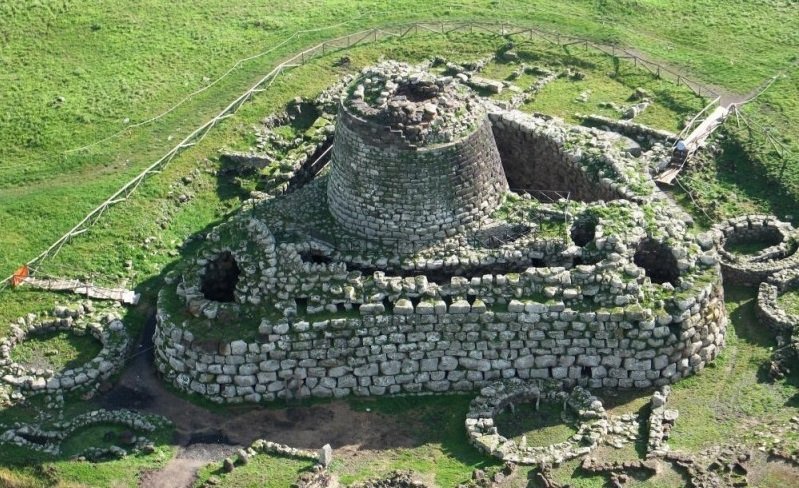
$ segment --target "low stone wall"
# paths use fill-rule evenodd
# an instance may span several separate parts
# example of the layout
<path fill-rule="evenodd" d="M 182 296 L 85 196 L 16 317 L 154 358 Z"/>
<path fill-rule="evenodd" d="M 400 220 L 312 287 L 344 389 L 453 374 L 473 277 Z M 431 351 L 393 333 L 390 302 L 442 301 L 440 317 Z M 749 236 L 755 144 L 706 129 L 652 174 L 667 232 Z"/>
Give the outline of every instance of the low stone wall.
<path fill-rule="evenodd" d="M 668 131 L 657 129 L 628 120 L 620 120 L 595 114 L 587 115 L 577 115 L 590 125 L 608 129 L 619 133 L 639 142 L 644 142 L 651 145 L 658 142 L 665 143 L 675 143 L 678 138 L 676 134 Z"/>
<path fill-rule="evenodd" d="M 529 465 L 552 464 L 558 465 L 565 461 L 588 454 L 596 447 L 608 431 L 608 416 L 599 399 L 580 387 L 573 388 L 571 392 L 549 389 L 533 383 L 515 382 L 498 382 L 482 389 L 480 395 L 472 401 L 466 421 L 466 429 L 471 443 L 479 450 L 496 457 L 503 461 Z M 518 445 L 513 439 L 507 439 L 498 432 L 494 419 L 507 405 L 519 402 L 528 402 L 532 400 L 547 402 L 562 403 L 564 410 L 570 410 L 561 414 L 575 417 L 578 432 L 569 439 L 561 443 L 545 446 L 526 446 L 526 437 Z"/>
<path fill-rule="evenodd" d="M 650 401 L 649 432 L 647 443 L 647 456 L 661 456 L 670 450 L 666 441 L 668 440 L 670 431 L 678 416 L 678 411 L 666 408 L 667 401 L 671 391 L 669 386 L 663 386 L 660 390 L 654 393 Z"/>
<path fill-rule="evenodd" d="M 775 216 L 761 215 L 746 215 L 730 219 L 714 226 L 713 231 L 718 244 L 722 270 L 725 282 L 750 286 L 756 286 L 766 281 L 776 273 L 783 270 L 799 266 L 799 253 L 796 248 L 799 235 L 789 223 L 781 222 Z M 725 248 L 727 245 L 742 242 L 756 242 L 758 241 L 774 242 L 774 244 L 753 255 L 743 255 L 730 252 Z"/>
<path fill-rule="evenodd" d="M 775 332 L 782 334 L 787 332 L 788 336 L 799 328 L 799 315 L 790 314 L 779 306 L 777 300 L 780 294 L 792 288 L 799 288 L 799 267 L 779 272 L 773 276 L 769 282 L 761 283 L 758 292 L 756 307 L 756 312 L 759 320 Z"/>
<path fill-rule="evenodd" d="M 313 396 L 318 397 L 459 391 L 471 391 L 499 379 L 553 379 L 563 384 L 596 387 L 640 388 L 671 383 L 703 368 L 723 347 L 726 322 L 721 285 L 709 284 L 692 299 L 680 302 L 681 310 L 657 316 L 647 309 L 636 307 L 580 312 L 568 308 L 562 303 L 510 302 L 507 313 L 472 309 L 468 301 L 425 307 L 394 308 L 393 314 L 378 315 L 362 306 L 358 317 L 314 321 L 283 319 L 273 323 L 263 319 L 259 341 L 210 342 L 198 340 L 175 323 L 165 310 L 160 308 L 154 341 L 157 367 L 178 389 L 203 395 L 216 402 L 267 401 L 279 398 Z"/>
<path fill-rule="evenodd" d="M 72 310 L 63 307 L 57 307 L 51 316 L 38 316 L 31 314 L 10 325 L 9 335 L 0 342 L 0 377 L 2 381 L 26 395 L 45 393 L 53 394 L 85 388 L 95 387 L 118 371 L 122 364 L 128 347 L 128 337 L 123 324 L 116 313 L 106 310 L 94 311 L 93 305 L 89 302 L 75 306 Z M 90 334 L 100 342 L 103 347 L 96 357 L 81 366 L 59 372 L 43 369 L 32 369 L 14 362 L 11 358 L 13 348 L 31 336 L 32 335 L 63 331 L 78 335 Z"/>
<path fill-rule="evenodd" d="M 37 425 L 25 424 L 18 424 L 0 434 L 0 444 L 9 444 L 54 455 L 61 453 L 61 443 L 77 431 L 89 426 L 110 424 L 124 426 L 134 430 L 150 433 L 161 427 L 169 426 L 169 421 L 163 417 L 154 415 L 144 415 L 128 410 L 109 410 L 100 409 L 75 416 L 69 420 L 55 423 L 51 428 L 46 429 Z M 144 436 L 130 438 L 130 443 L 135 451 L 144 450 L 152 450 L 153 443 Z M 107 454 L 114 456 L 127 454 L 126 450 L 117 447 L 108 451 L 102 450 Z M 89 448 L 88 453 L 95 457 L 99 454 L 95 448 Z"/>

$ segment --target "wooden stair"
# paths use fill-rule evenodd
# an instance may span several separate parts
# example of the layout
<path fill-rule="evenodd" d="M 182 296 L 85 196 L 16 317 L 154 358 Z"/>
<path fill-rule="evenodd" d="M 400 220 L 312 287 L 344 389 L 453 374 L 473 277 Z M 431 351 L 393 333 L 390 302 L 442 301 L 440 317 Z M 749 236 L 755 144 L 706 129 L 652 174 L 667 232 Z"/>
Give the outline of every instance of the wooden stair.
<path fill-rule="evenodd" d="M 655 179 L 655 181 L 662 184 L 671 185 L 690 159 L 705 143 L 710 135 L 723 123 L 730 111 L 730 108 L 719 106 L 692 131 L 688 136 L 683 139 L 687 150 L 687 155 L 681 163 L 676 164 L 672 161 Z"/>

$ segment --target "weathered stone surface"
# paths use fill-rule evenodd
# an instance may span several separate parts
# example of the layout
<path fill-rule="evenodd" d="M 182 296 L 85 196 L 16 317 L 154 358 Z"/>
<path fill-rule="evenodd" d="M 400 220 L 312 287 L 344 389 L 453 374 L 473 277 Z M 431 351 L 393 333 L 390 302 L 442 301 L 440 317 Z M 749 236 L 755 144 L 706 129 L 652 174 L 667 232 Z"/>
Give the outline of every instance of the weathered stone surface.
<path fill-rule="evenodd" d="M 620 136 L 594 128 L 574 127 L 557 120 L 509 112 L 452 91 L 467 90 L 455 80 L 397 70 L 397 79 L 368 69 L 340 103 L 331 171 L 284 196 L 255 205 L 211 231 L 197 259 L 163 294 L 176 294 L 187 306 L 208 307 L 200 278 L 208 263 L 229 252 L 241 272 L 232 302 L 216 304 L 218 326 L 257 322 L 258 339 L 213 342 L 194 340 L 194 319 L 168 307 L 175 296 L 160 298 L 155 343 L 156 363 L 166 378 L 181 389 L 202 392 L 216 402 L 265 401 L 277 398 L 471 391 L 498 379 L 551 379 L 565 387 L 642 388 L 670 383 L 704 367 L 724 345 L 726 318 L 714 239 L 697 240 L 688 230 L 688 217 L 659 194 L 646 171 L 649 156 L 632 157 Z M 569 216 L 565 216 L 557 192 L 547 198 L 533 193 L 505 194 L 505 179 L 515 188 L 558 188 L 569 192 Z"/>

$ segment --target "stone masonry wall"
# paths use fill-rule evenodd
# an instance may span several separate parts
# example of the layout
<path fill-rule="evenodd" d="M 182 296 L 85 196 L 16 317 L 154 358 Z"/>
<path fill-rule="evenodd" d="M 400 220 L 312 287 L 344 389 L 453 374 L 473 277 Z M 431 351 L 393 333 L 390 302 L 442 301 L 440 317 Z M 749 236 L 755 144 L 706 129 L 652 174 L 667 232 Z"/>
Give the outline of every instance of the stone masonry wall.
<path fill-rule="evenodd" d="M 583 149 L 569 150 L 569 142 L 579 142 L 583 145 L 592 140 L 598 144 L 607 144 L 607 142 L 599 142 L 592 129 L 573 128 L 570 133 L 554 124 L 538 124 L 534 119 L 520 115 L 515 117 L 513 112 L 490 113 L 497 145 L 509 186 L 514 190 L 553 190 L 570 192 L 571 199 L 589 202 L 601 200 L 609 201 L 622 198 L 640 202 L 640 196 L 629 191 L 617 182 L 612 182 L 602 175 L 592 176 L 586 172 L 585 165 L 576 162 L 586 156 Z M 604 147 L 597 164 L 606 167 L 605 171 L 613 171 L 614 156 L 621 161 L 624 157 L 618 149 L 614 152 L 612 147 Z"/>
<path fill-rule="evenodd" d="M 429 147 L 412 147 L 402 142 L 401 137 L 374 123 L 359 119 L 342 107 L 337 122 L 328 193 L 329 208 L 337 222 L 353 234 L 369 239 L 413 241 L 444 237 L 464 228 L 468 224 L 490 214 L 499 204 L 507 186 L 489 121 L 485 117 L 472 133 L 457 142 Z M 385 137 L 396 139 L 393 144 Z"/>
<path fill-rule="evenodd" d="M 206 396 L 216 402 L 266 401 L 293 396 L 328 397 L 332 396 L 461 391 L 477 389 L 494 380 L 512 378 L 551 378 L 567 384 L 594 387 L 646 387 L 670 383 L 703 368 L 723 347 L 726 322 L 721 284 L 709 284 L 677 311 L 654 316 L 650 310 L 638 307 L 616 308 L 606 311 L 580 312 L 569 309 L 562 303 L 510 302 L 507 313 L 469 307 L 466 301 L 448 306 L 443 302 L 436 306 L 408 306 L 391 314 L 369 315 L 362 309 L 359 317 L 326 320 L 262 322 L 258 341 L 209 342 L 197 340 L 173 321 L 164 309 L 159 310 L 154 342 L 158 369 L 180 389 Z"/>

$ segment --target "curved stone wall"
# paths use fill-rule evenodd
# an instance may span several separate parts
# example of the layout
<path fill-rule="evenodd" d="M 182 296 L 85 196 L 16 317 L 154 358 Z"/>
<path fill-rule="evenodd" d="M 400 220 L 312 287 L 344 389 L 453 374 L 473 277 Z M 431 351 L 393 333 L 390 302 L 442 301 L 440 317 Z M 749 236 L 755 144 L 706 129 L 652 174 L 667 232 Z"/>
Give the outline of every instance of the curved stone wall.
<path fill-rule="evenodd" d="M 560 192 L 569 192 L 571 199 L 589 202 L 622 199 L 638 202 L 645 200 L 645 193 L 651 194 L 652 184 L 641 167 L 636 170 L 629 167 L 634 159 L 624 153 L 624 141 L 618 136 L 618 145 L 614 146 L 607 138 L 609 133 L 590 128 L 576 127 L 567 128 L 516 112 L 499 111 L 489 114 L 502 163 L 510 188 L 514 190 L 552 190 Z M 636 182 L 629 179 L 633 176 L 639 177 Z M 636 191 L 631 190 L 630 186 L 637 186 Z"/>
<path fill-rule="evenodd" d="M 780 294 L 788 290 L 799 287 L 799 267 L 778 272 L 769 282 L 762 282 L 759 287 L 756 308 L 756 312 L 759 320 L 777 333 L 787 333 L 790 337 L 791 333 L 799 329 L 799 315 L 789 313 L 780 306 L 777 300 Z"/>
<path fill-rule="evenodd" d="M 157 368 L 178 388 L 203 395 L 217 402 L 259 401 L 298 396 L 332 396 L 459 391 L 469 391 L 501 378 L 552 378 L 565 384 L 598 387 L 645 387 L 670 383 L 703 368 L 723 348 L 726 323 L 721 284 L 711 284 L 681 305 L 684 309 L 655 317 L 648 309 L 633 308 L 579 313 L 560 302 L 552 304 L 512 301 L 505 312 L 495 312 L 462 301 L 448 305 L 444 302 L 395 307 L 392 315 L 367 315 L 363 305 L 360 317 L 313 321 L 285 320 L 273 324 L 265 320 L 260 329 L 261 341 L 212 342 L 196 340 L 182 329 L 162 308 L 154 338 Z"/>
<path fill-rule="evenodd" d="M 470 443 L 478 449 L 503 461 L 528 465 L 556 464 L 588 454 L 599 445 L 608 432 L 609 426 L 608 416 L 600 400 L 580 387 L 573 388 L 571 392 L 556 390 L 550 390 L 533 382 L 504 381 L 495 383 L 482 389 L 479 395 L 471 403 L 465 424 Z M 562 419 L 572 418 L 578 432 L 563 442 L 542 446 L 527 446 L 525 437 L 520 443 L 504 437 L 495 424 L 494 418 L 508 406 L 517 403 L 534 401 L 538 404 L 541 400 L 563 405 Z"/>
<path fill-rule="evenodd" d="M 369 239 L 390 240 L 422 240 L 449 235 L 470 223 L 490 214 L 500 203 L 507 186 L 489 121 L 484 116 L 474 131 L 458 141 L 427 147 L 408 146 L 400 133 L 390 132 L 388 128 L 355 116 L 342 106 L 337 121 L 328 192 L 329 209 L 337 222 L 353 234 Z"/>
<path fill-rule="evenodd" d="M 789 224 L 769 215 L 746 215 L 730 219 L 714 226 L 715 239 L 717 240 L 725 282 L 750 286 L 756 286 L 766 281 L 780 271 L 799 266 L 799 252 L 797 252 L 797 240 L 799 236 L 794 228 Z M 728 244 L 758 241 L 775 243 L 753 255 L 736 254 L 725 249 Z"/>
<path fill-rule="evenodd" d="M 93 305 L 89 301 L 77 305 L 73 311 L 62 306 L 56 307 L 51 316 L 38 316 L 31 314 L 11 324 L 8 335 L 0 341 L 0 384 L 9 384 L 24 395 L 64 393 L 70 391 L 96 388 L 121 368 L 129 343 L 128 336 L 123 324 L 116 312 L 105 309 L 95 310 Z M 88 334 L 94 337 L 103 347 L 94 358 L 82 365 L 57 372 L 49 369 L 31 368 L 13 361 L 11 353 L 15 347 L 33 335 L 44 334 L 63 331 L 80 336 Z"/>

